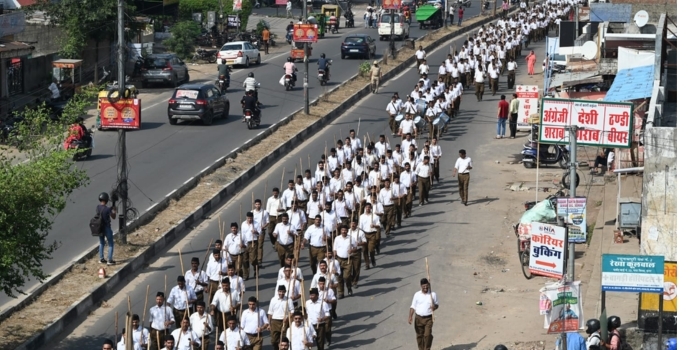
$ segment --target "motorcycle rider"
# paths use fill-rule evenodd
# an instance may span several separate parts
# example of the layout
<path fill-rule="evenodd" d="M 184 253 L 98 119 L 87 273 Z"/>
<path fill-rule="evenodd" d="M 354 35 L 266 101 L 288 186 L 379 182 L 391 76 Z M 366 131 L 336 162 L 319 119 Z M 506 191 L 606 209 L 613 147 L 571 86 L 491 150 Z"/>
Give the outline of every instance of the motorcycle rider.
<path fill-rule="evenodd" d="M 330 78 L 330 72 L 329 67 L 331 63 L 327 58 L 326 60 L 326 56 L 323 52 L 320 57 L 317 61 L 318 67 L 319 70 L 323 70 L 325 73 L 327 82 Z"/>
<path fill-rule="evenodd" d="M 246 92 L 250 92 L 251 91 L 258 100 L 257 88 L 259 84 L 254 77 L 254 73 L 250 72 L 247 77 L 242 84 L 242 85 Z"/>
<path fill-rule="evenodd" d="M 54 78 L 48 88 L 49 91 L 50 89 L 51 95 L 50 100 L 52 102 L 57 100 L 60 99 L 60 90 L 57 84 L 57 80 Z"/>
<path fill-rule="evenodd" d="M 230 74 L 230 69 L 227 65 L 226 63 L 226 59 L 222 59 L 220 64 L 218 66 L 218 76 L 224 76 L 225 78 L 225 87 L 229 87 L 230 77 L 229 72 Z"/>
<path fill-rule="evenodd" d="M 283 67 L 286 75 L 289 74 L 292 76 L 292 85 L 294 86 L 295 83 L 297 79 L 296 76 L 295 72 L 299 71 L 298 70 L 295 65 L 293 61 L 292 57 L 288 57 L 286 62 Z"/>
<path fill-rule="evenodd" d="M 241 100 L 241 105 L 243 109 L 251 109 L 254 117 L 260 125 L 260 109 L 258 108 L 259 104 L 257 99 L 251 90 L 247 90 L 245 96 Z M 244 117 L 241 122 L 245 122 Z"/>
<path fill-rule="evenodd" d="M 328 23 L 329 23 L 329 27 L 332 29 L 332 33 L 338 33 L 338 19 L 336 16 L 334 11 L 330 12 L 330 15 Z"/>
<path fill-rule="evenodd" d="M 77 117 L 75 121 L 69 128 L 68 132 L 68 136 L 64 142 L 64 149 L 67 150 L 71 147 L 70 146 L 73 141 L 81 141 L 91 145 L 91 137 L 87 129 L 84 125 L 84 119 L 81 117 Z"/>

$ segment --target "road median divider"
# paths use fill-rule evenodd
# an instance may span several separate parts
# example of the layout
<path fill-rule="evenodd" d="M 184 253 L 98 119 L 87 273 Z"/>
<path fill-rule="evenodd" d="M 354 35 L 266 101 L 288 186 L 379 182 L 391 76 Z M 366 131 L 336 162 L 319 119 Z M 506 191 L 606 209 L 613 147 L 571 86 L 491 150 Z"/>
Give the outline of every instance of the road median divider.
<path fill-rule="evenodd" d="M 52 289 L 62 290 L 61 284 L 73 276 L 90 276 L 80 283 L 72 282 L 90 290 L 60 308 L 55 315 L 35 310 L 27 314 L 37 314 L 44 317 L 44 322 L 37 325 L 37 329 L 27 329 L 25 333 L 12 332 L 13 336 L 8 338 L 8 330 L 0 340 L 0 348 L 35 349 L 46 345 L 65 330 L 71 322 L 87 314 L 96 306 L 102 305 L 117 286 L 128 280 L 131 275 L 140 271 L 153 259 L 166 250 L 168 246 L 185 235 L 274 163 L 329 124 L 370 93 L 369 80 L 357 74 L 311 102 L 314 107 L 330 100 L 332 95 L 345 92 L 350 93 L 326 113 L 320 116 L 304 114 L 303 108 L 258 133 L 242 145 L 217 160 L 151 206 L 137 218 L 127 224 L 129 245 L 116 245 L 116 260 L 125 263 L 116 265 L 117 271 L 108 271 L 106 279 L 97 279 L 97 269 L 102 266 L 96 260 L 97 248 L 91 249 L 64 270 L 52 277 L 33 292 L 31 297 L 0 315 L 0 329 L 10 330 L 15 325 L 31 323 L 22 315 L 24 310 L 35 307 L 56 307 L 49 304 Z M 416 40 L 416 47 L 423 44 L 425 52 L 432 52 L 441 45 L 490 21 L 493 17 L 475 17 L 465 22 L 462 27 L 451 27 L 434 31 Z M 388 81 L 415 64 L 414 50 L 405 46 L 400 49 L 396 60 L 390 59 L 381 81 Z M 181 203 L 189 194 L 198 201 L 193 210 L 185 210 Z M 258 157 L 243 157 L 257 147 L 264 153 Z M 210 187 L 208 191 L 196 191 L 197 187 Z M 225 174 L 216 177 L 217 172 L 225 170 Z M 155 223 L 157 216 L 164 217 Z M 173 211 L 167 217 L 166 210 Z"/>

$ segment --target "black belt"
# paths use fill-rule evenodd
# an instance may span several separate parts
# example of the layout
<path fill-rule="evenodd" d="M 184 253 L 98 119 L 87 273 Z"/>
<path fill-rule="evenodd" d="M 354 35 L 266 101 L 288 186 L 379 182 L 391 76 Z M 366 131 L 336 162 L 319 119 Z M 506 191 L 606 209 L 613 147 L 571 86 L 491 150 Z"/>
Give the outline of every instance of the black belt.
<path fill-rule="evenodd" d="M 468 174 L 470 173 L 457 173 L 460 175 Z"/>
<path fill-rule="evenodd" d="M 291 243 L 284 245 L 279 243 L 280 246 L 285 247 L 289 247 L 293 245 L 293 243 Z"/>
<path fill-rule="evenodd" d="M 348 260 L 348 258 L 337 257 L 337 259 L 342 260 Z"/>
<path fill-rule="evenodd" d="M 310 247 L 318 249 L 323 249 L 327 247 L 325 246 L 313 246 L 313 245 Z"/>
<path fill-rule="evenodd" d="M 432 315 L 424 316 L 416 315 L 417 317 L 424 318 L 432 318 Z"/>
<path fill-rule="evenodd" d="M 424 179 L 429 179 L 429 177 L 422 177 L 418 176 L 419 178 Z"/>
<path fill-rule="evenodd" d="M 248 337 L 257 337 L 258 335 L 259 334 L 246 333 Z"/>
<path fill-rule="evenodd" d="M 383 205 L 384 208 L 389 207 L 395 206 L 393 204 L 391 205 Z"/>

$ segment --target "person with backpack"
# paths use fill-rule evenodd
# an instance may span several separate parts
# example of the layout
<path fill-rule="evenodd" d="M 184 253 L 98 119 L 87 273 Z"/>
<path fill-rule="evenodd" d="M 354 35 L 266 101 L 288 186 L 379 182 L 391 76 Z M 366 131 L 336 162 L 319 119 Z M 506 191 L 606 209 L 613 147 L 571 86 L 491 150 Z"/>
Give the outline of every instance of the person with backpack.
<path fill-rule="evenodd" d="M 588 350 L 600 350 L 602 344 L 600 332 L 600 321 L 596 319 L 589 319 L 586 323 L 585 331 L 589 334 L 587 339 L 586 344 Z"/>
<path fill-rule="evenodd" d="M 620 336 L 619 329 L 621 325 L 621 319 L 617 316 L 610 316 L 607 321 L 609 334 L 608 335 L 609 339 L 605 345 L 606 349 L 611 350 L 625 350 L 626 348 L 623 343 Z"/>
<path fill-rule="evenodd" d="M 108 207 L 109 197 L 108 193 L 102 192 L 98 198 L 100 204 L 96 206 L 96 214 L 90 221 L 90 227 L 93 236 L 98 236 L 100 241 L 99 252 L 100 262 L 103 264 L 112 265 L 116 264 L 113 258 L 114 245 L 113 232 L 111 228 L 111 219 L 115 219 L 118 211 L 116 206 Z M 109 246 L 108 261 L 104 258 L 104 247 L 107 242 Z"/>

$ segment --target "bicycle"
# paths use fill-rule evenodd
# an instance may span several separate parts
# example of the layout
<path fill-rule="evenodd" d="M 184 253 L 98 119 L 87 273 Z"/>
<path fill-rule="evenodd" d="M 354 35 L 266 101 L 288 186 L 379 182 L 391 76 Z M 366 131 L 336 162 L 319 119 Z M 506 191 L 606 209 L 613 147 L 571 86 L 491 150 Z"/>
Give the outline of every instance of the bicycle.
<path fill-rule="evenodd" d="M 516 225 L 512 225 L 513 230 L 517 238 L 516 243 L 517 243 L 518 255 L 524 277 L 529 280 L 533 277 L 529 269 L 530 259 L 530 249 L 531 243 L 530 239 L 520 237 L 518 232 L 519 224 L 514 224 Z"/>

